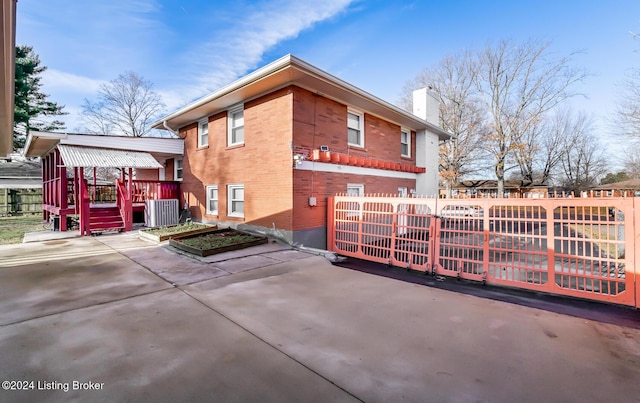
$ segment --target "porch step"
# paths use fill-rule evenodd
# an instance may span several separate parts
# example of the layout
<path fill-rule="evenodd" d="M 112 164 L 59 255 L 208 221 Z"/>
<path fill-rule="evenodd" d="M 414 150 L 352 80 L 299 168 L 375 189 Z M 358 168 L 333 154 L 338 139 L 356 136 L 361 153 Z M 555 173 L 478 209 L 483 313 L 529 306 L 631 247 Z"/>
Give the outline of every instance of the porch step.
<path fill-rule="evenodd" d="M 90 209 L 90 228 L 92 232 L 113 231 L 119 231 L 124 229 L 124 223 L 117 207 L 109 207 L 97 208 L 95 207 Z"/>

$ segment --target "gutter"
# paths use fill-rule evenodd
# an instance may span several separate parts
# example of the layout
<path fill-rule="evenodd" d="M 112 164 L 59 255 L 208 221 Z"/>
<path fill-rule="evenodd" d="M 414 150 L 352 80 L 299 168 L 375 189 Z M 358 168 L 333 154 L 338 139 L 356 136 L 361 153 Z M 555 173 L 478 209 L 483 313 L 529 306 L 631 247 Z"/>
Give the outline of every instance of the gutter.
<path fill-rule="evenodd" d="M 168 126 L 167 121 L 166 119 L 162 121 L 163 127 L 174 135 L 179 138 L 180 137 L 178 132 L 172 129 L 172 128 Z"/>

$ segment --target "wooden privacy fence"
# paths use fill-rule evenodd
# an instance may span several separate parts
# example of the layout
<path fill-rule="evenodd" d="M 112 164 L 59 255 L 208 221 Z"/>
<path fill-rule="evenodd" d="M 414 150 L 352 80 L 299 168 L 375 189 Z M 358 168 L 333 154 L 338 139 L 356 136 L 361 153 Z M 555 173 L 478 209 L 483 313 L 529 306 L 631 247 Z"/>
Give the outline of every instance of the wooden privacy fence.
<path fill-rule="evenodd" d="M 327 218 L 328 249 L 339 254 L 443 276 L 448 276 L 537 291 L 640 307 L 640 285 L 637 280 L 636 257 L 640 247 L 640 198 L 560 198 L 538 199 L 443 199 L 340 195 L 329 198 Z"/>
<path fill-rule="evenodd" d="M 38 188 L 30 189 L 8 189 L 0 189 L 0 215 L 21 214 L 28 213 L 33 214 L 42 213 L 42 189 Z"/>

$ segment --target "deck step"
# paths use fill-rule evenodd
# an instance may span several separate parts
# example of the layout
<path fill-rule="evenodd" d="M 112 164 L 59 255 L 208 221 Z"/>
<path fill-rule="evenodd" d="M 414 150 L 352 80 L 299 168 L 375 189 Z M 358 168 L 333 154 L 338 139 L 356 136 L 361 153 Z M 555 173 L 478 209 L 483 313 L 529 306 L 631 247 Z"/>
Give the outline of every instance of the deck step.
<path fill-rule="evenodd" d="M 92 208 L 90 211 L 89 225 L 92 232 L 111 231 L 120 231 L 124 229 L 124 223 L 117 207 L 107 207 L 103 208 Z"/>

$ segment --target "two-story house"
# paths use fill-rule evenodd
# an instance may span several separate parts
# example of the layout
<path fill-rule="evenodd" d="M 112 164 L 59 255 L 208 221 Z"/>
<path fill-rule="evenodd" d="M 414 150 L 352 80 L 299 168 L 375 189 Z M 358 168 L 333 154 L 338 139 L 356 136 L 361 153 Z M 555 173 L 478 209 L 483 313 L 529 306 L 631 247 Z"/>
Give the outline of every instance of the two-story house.
<path fill-rule="evenodd" d="M 326 198 L 337 193 L 367 193 L 436 195 L 438 190 L 438 143 L 449 138 L 448 133 L 428 121 L 437 122 L 438 104 L 426 89 L 414 92 L 414 114 L 409 113 L 291 55 L 287 55 L 188 105 L 154 123 L 155 128 L 169 130 L 184 139 L 184 157 L 166 160 L 163 178 L 157 178 L 158 171 L 137 171 L 140 179 L 180 180 L 181 203 L 188 207 L 194 220 L 270 233 L 293 243 L 322 248 L 326 246 Z"/>

